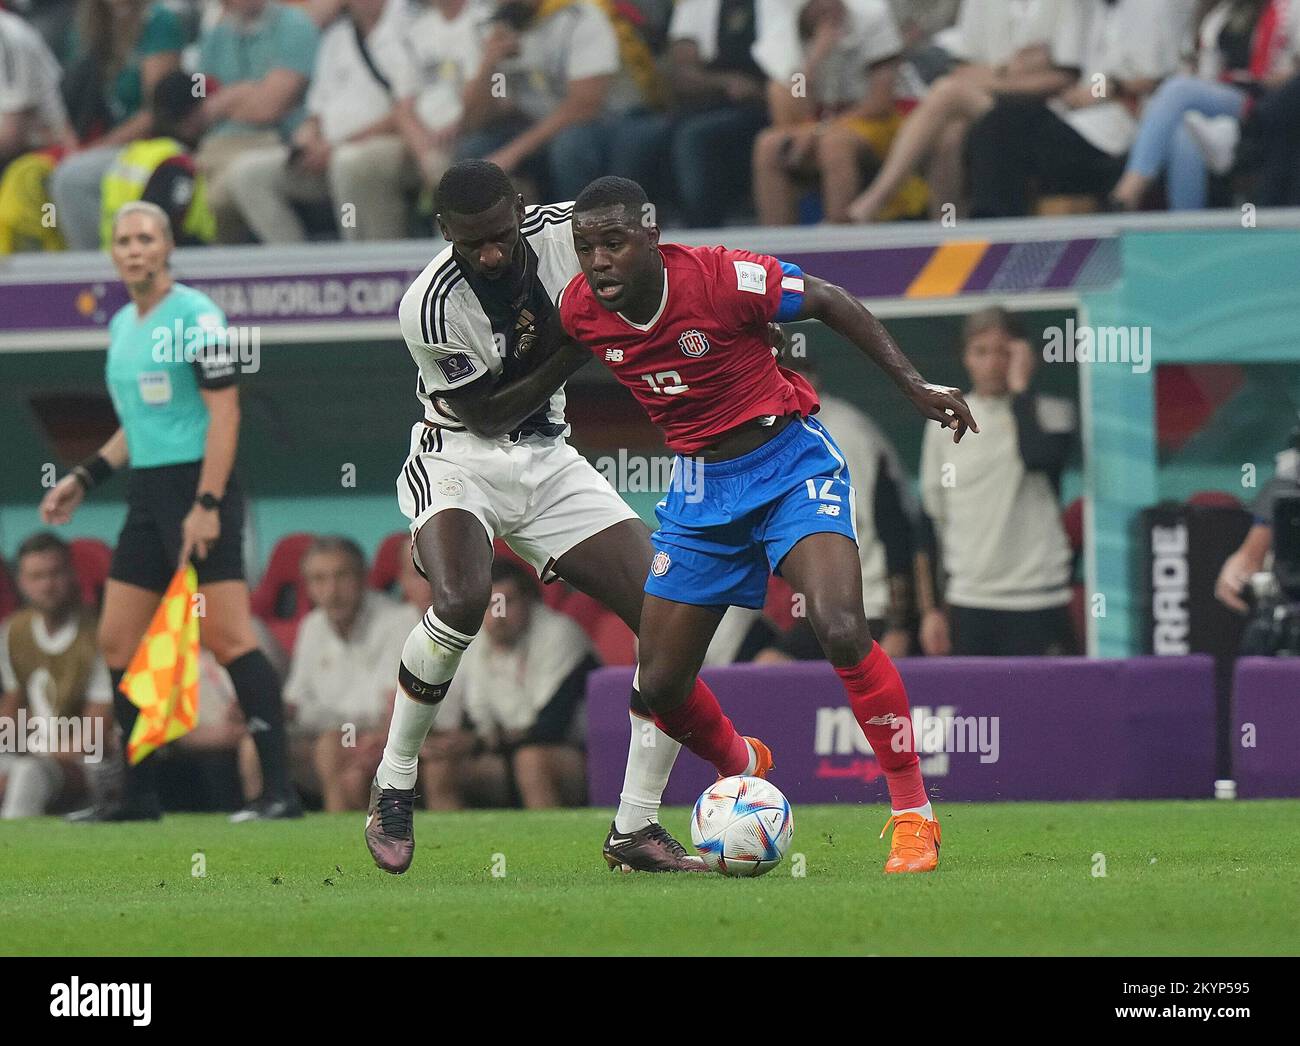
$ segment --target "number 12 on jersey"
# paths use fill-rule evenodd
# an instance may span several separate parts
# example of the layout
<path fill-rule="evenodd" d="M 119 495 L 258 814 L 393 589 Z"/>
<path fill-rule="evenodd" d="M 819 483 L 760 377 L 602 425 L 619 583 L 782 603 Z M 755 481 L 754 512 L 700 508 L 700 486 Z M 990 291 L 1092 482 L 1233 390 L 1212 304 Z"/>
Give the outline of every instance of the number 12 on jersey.
<path fill-rule="evenodd" d="M 678 372 L 673 370 L 652 374 L 642 375 L 640 379 L 646 381 L 654 392 L 669 395 L 681 394 L 689 390 L 689 386 L 683 383 Z"/>

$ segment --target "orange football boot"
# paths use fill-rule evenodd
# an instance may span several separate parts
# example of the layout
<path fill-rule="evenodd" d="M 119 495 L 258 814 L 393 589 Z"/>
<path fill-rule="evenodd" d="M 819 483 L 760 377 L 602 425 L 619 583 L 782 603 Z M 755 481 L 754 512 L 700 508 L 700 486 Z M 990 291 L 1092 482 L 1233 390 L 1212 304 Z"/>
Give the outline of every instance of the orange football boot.
<path fill-rule="evenodd" d="M 756 757 L 756 764 L 754 772 L 750 776 L 765 778 L 774 768 L 772 753 L 768 747 L 761 741 L 753 737 L 744 736 L 743 738 L 750 746 Z M 719 773 L 717 779 L 722 780 L 725 776 Z"/>
<path fill-rule="evenodd" d="M 895 816 L 891 814 L 880 834 L 881 839 L 892 823 L 894 827 L 890 855 L 884 867 L 885 874 L 933 871 L 938 865 L 941 840 L 940 824 L 935 820 L 926 821 L 920 813 L 910 812 Z"/>

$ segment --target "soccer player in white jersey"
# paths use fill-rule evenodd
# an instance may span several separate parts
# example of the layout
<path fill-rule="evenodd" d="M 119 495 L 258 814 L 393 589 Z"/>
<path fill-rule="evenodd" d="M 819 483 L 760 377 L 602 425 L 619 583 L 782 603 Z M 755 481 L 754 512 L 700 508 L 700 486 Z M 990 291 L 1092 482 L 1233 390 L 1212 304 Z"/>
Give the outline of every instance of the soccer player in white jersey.
<path fill-rule="evenodd" d="M 563 339 L 553 303 L 558 292 L 580 271 L 571 230 L 572 203 L 525 207 L 503 170 L 485 161 L 464 161 L 451 167 L 437 186 L 439 228 L 449 243 L 406 291 L 399 308 L 401 330 L 419 370 L 417 393 L 426 413 L 413 428 L 409 457 L 398 481 L 399 505 L 410 520 L 415 564 L 431 583 L 432 603 L 405 643 L 387 744 L 372 787 L 365 837 L 377 866 L 396 875 L 408 869 L 414 854 L 413 812 L 419 753 L 462 656 L 480 627 L 490 599 L 493 539 L 501 537 L 545 579 L 561 578 L 616 612 L 635 632 L 639 626 L 644 582 L 653 555 L 648 530 L 601 475 L 566 442 L 563 381 L 591 357 Z M 624 790 L 602 853 L 612 870 L 693 871 L 705 868 L 658 824 L 658 804 L 681 744 L 659 731 L 635 690 L 631 698 L 632 733 Z"/>

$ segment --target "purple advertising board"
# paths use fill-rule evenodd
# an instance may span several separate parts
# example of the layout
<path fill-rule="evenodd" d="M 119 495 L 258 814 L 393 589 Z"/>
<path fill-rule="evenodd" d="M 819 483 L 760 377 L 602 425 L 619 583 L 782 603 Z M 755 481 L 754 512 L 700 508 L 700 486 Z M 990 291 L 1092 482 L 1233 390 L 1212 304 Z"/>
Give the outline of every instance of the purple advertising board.
<path fill-rule="evenodd" d="M 1250 658 L 1240 658 L 1235 665 L 1233 693 L 1233 717 L 1235 729 L 1233 741 L 1234 776 L 1237 782 L 1237 795 L 1243 798 L 1276 797 L 1300 797 L 1300 660 L 1292 658 Z"/>
<path fill-rule="evenodd" d="M 914 739 L 932 796 L 945 801 L 1201 798 L 1212 796 L 1215 773 L 1215 713 L 1212 660 L 1206 655 L 1103 660 L 1076 658 L 963 658 L 905 659 L 897 662 L 911 699 Z M 773 779 L 792 802 L 819 803 L 878 801 L 887 797 L 880 767 L 851 714 L 839 678 L 825 661 L 706 669 L 702 674 L 739 731 L 760 737 L 773 748 L 776 769 Z M 593 672 L 587 688 L 589 800 L 595 805 L 616 805 L 621 788 L 629 729 L 627 709 L 631 669 L 611 668 Z M 683 749 L 664 798 L 670 804 L 691 804 L 715 775 L 713 768 Z"/>

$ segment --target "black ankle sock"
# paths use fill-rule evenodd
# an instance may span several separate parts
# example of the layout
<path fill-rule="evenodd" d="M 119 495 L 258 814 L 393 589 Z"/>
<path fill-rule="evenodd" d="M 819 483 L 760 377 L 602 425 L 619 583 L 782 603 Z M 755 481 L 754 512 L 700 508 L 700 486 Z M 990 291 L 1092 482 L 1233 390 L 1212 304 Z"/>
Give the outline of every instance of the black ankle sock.
<path fill-rule="evenodd" d="M 249 732 L 257 750 L 263 777 L 263 795 L 269 797 L 286 797 L 291 794 L 287 762 L 287 746 L 280 684 L 272 666 L 261 650 L 253 650 L 225 665 L 248 725 Z"/>
<path fill-rule="evenodd" d="M 125 670 L 110 669 L 110 677 L 112 685 L 114 717 L 120 730 L 122 757 L 125 769 L 124 805 L 132 810 L 149 811 L 160 807 L 156 753 L 152 753 L 133 767 L 127 760 L 126 751 L 139 711 L 119 688 L 125 675 Z"/>

